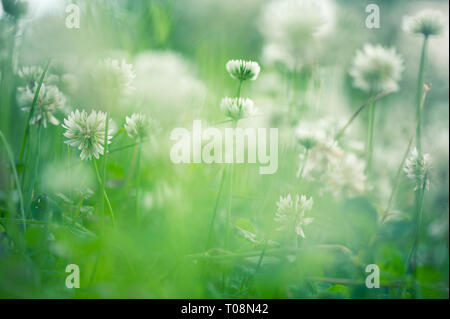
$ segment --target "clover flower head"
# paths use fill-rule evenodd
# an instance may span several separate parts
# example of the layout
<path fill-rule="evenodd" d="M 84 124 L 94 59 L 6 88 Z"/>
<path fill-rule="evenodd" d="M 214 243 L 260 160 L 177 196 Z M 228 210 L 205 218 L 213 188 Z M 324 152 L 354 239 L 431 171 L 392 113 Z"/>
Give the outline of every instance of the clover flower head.
<path fill-rule="evenodd" d="M 145 115 L 141 113 L 134 113 L 130 117 L 126 116 L 124 127 L 126 131 L 130 138 L 137 139 L 141 139 L 145 137 L 147 132 L 148 127 L 148 123 L 147 119 Z"/>
<path fill-rule="evenodd" d="M 365 189 L 366 185 L 365 162 L 354 154 L 347 151 L 341 158 L 337 158 L 330 162 L 328 168 L 327 180 L 326 184 L 328 189 L 332 193 L 334 197 L 339 198 L 346 196 L 363 193 Z"/>
<path fill-rule="evenodd" d="M 260 72 L 260 67 L 258 63 L 253 61 L 235 60 L 229 60 L 226 65 L 226 69 L 232 78 L 238 79 L 242 81 L 249 80 L 256 80 Z"/>
<path fill-rule="evenodd" d="M 296 234 L 301 236 L 301 237 L 305 238 L 303 227 L 310 224 L 314 219 L 305 217 L 305 212 L 310 211 L 313 205 L 313 200 L 311 196 L 308 200 L 305 195 L 295 195 L 295 201 L 292 200 L 291 194 L 289 194 L 285 197 L 280 196 L 280 199 L 277 203 L 277 211 L 274 220 L 282 225 L 277 230 L 282 230 L 293 226 Z"/>
<path fill-rule="evenodd" d="M 220 106 L 221 111 L 228 117 L 234 120 L 237 120 L 252 116 L 256 114 L 258 110 L 254 106 L 254 104 L 252 100 L 248 98 L 236 98 L 226 97 L 222 99 Z"/>
<path fill-rule="evenodd" d="M 261 26 L 261 30 L 270 42 L 276 42 L 291 45 L 296 41 L 303 43 L 318 35 L 325 33 L 331 28 L 334 18 L 334 9 L 331 1 L 326 0 L 322 1 L 306 0 L 273 0 L 266 5 L 263 11 Z"/>
<path fill-rule="evenodd" d="M 123 59 L 120 61 L 116 59 L 106 58 L 98 65 L 95 71 L 95 76 L 98 80 L 102 81 L 107 89 L 118 90 L 123 93 L 127 93 L 134 90 L 132 83 L 136 76 L 134 68 L 132 64 L 127 64 L 125 60 Z"/>
<path fill-rule="evenodd" d="M 327 137 L 324 131 L 316 128 L 314 128 L 307 124 L 299 125 L 295 131 L 295 136 L 299 144 L 303 146 L 306 150 L 310 150 L 320 143 L 325 142 Z"/>
<path fill-rule="evenodd" d="M 99 154 L 103 154 L 104 150 L 105 133 L 106 113 L 98 111 L 93 111 L 89 114 L 85 111 L 74 110 L 76 112 L 71 112 L 68 118 L 64 120 L 62 127 L 66 129 L 64 136 L 68 139 L 64 142 L 70 146 L 77 147 L 81 152 L 80 156 L 82 160 L 87 159 L 92 159 L 92 157 L 99 158 Z M 107 140 L 109 145 L 112 138 L 113 128 L 111 128 L 113 125 L 111 120 L 108 126 L 108 133 Z"/>
<path fill-rule="evenodd" d="M 42 124 L 46 129 L 47 125 L 47 121 L 54 125 L 59 125 L 59 122 L 53 114 L 57 110 L 65 112 L 67 108 L 66 103 L 66 99 L 63 93 L 61 93 L 57 87 L 53 85 L 46 85 L 43 83 L 39 91 L 35 106 L 34 112 L 30 120 L 30 124 L 35 125 Z M 23 88 L 19 88 L 20 94 L 19 98 L 25 106 L 21 109 L 29 113 L 38 85 L 35 81 L 33 88 L 27 86 Z"/>
<path fill-rule="evenodd" d="M 377 93 L 383 91 L 394 91 L 398 90 L 398 82 L 401 78 L 404 67 L 403 66 L 403 60 L 396 52 L 394 48 L 387 49 L 379 45 L 366 44 L 363 49 L 357 52 L 349 73 L 352 77 L 354 86 L 367 92 Z"/>
<path fill-rule="evenodd" d="M 441 11 L 437 10 L 431 10 L 427 9 L 420 12 L 414 16 L 405 16 L 403 19 L 403 30 L 410 33 L 415 34 L 422 34 L 425 36 L 430 36 L 435 35 L 437 36 L 442 34 L 446 25 L 445 18 Z"/>
<path fill-rule="evenodd" d="M 415 182 L 415 190 L 419 190 L 423 187 L 429 191 L 430 186 L 430 182 L 429 175 L 431 167 L 431 155 L 427 154 L 420 155 L 416 148 L 414 148 L 409 158 L 406 160 L 404 170 L 408 178 L 409 178 Z"/>
<path fill-rule="evenodd" d="M 18 72 L 19 77 L 25 82 L 27 87 L 33 87 L 39 80 L 42 74 L 43 70 L 40 66 L 23 66 Z"/>

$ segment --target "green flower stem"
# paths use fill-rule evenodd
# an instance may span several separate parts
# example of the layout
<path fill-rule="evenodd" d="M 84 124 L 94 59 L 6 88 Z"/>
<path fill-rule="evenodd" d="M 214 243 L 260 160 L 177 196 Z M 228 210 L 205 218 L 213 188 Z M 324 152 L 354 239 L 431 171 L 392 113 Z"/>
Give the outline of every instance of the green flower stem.
<path fill-rule="evenodd" d="M 143 139 L 138 142 L 130 144 L 120 147 L 114 149 L 108 150 L 108 154 L 110 154 L 126 149 L 140 145 L 146 141 L 147 140 Z"/>
<path fill-rule="evenodd" d="M 422 218 L 423 204 L 424 196 L 426 185 L 427 176 L 425 175 L 422 183 L 421 188 L 416 191 L 416 215 L 415 220 L 416 220 L 414 233 L 413 237 L 413 241 L 405 262 L 405 267 L 407 271 L 411 270 L 411 261 L 415 261 L 415 255 L 417 247 L 418 240 Z"/>
<path fill-rule="evenodd" d="M 298 252 L 312 250 L 310 251 L 321 250 L 326 250 L 337 251 L 342 253 L 350 258 L 354 262 L 359 264 L 358 260 L 351 250 L 345 246 L 336 244 L 322 244 L 320 245 L 312 245 L 307 247 L 293 248 L 266 248 L 264 256 L 283 256 L 287 254 L 295 254 Z M 261 251 L 259 250 L 246 251 L 237 253 L 233 253 L 229 251 L 220 249 L 214 249 L 202 253 L 198 253 L 185 256 L 186 258 L 193 259 L 200 259 L 205 258 L 219 261 L 224 260 L 242 259 L 250 257 L 256 257 L 261 256 Z M 215 251 L 218 254 L 214 254 Z"/>
<path fill-rule="evenodd" d="M 230 175 L 229 180 L 229 192 L 228 205 L 226 217 L 226 224 L 225 243 L 225 248 L 229 248 L 229 244 L 231 227 L 231 216 L 233 191 L 234 171 L 234 163 L 232 162 L 229 167 L 230 170 L 229 175 Z"/>
<path fill-rule="evenodd" d="M 369 98 L 366 102 L 359 107 L 347 122 L 338 132 L 335 136 L 335 139 L 338 140 L 342 137 L 346 130 L 351 124 L 354 120 L 361 112 L 364 109 L 369 105 L 370 105 L 384 97 L 389 94 L 393 92 L 391 91 L 385 91 L 387 92 L 382 92 L 377 95 L 374 97 Z"/>
<path fill-rule="evenodd" d="M 140 178 L 141 154 L 141 143 L 138 143 L 137 148 L 137 155 L 136 174 L 136 217 L 138 220 L 138 222 L 140 218 L 139 201 L 140 180 Z"/>
<path fill-rule="evenodd" d="M 214 223 L 217 215 L 218 207 L 222 192 L 225 179 L 226 172 L 225 168 L 222 168 L 222 172 L 221 177 L 219 189 L 215 201 L 213 213 L 208 232 L 208 235 L 206 243 L 206 250 L 208 250 L 210 245 Z"/>
<path fill-rule="evenodd" d="M 108 148 L 108 134 L 109 128 L 108 130 L 109 122 L 109 115 L 110 114 L 106 113 L 105 120 L 104 143 L 103 141 L 104 151 L 104 153 L 102 158 L 101 171 L 101 188 L 104 193 L 105 190 L 105 186 L 107 162 Z M 102 200 L 101 202 L 101 210 L 103 213 L 104 209 L 104 204 Z"/>
<path fill-rule="evenodd" d="M 393 187 L 389 198 L 387 207 L 382 218 L 382 222 L 384 222 L 389 215 L 391 209 L 393 204 L 394 199 L 396 195 L 398 188 L 399 187 L 402 174 L 404 165 L 409 154 L 414 138 L 411 138 L 408 144 L 407 148 L 400 164 L 397 170 L 397 171 Z"/>
<path fill-rule="evenodd" d="M 36 181 L 38 175 L 40 162 L 41 146 L 41 140 L 42 128 L 41 124 L 38 124 L 37 133 L 36 153 L 34 156 L 34 166 L 33 164 L 34 170 L 30 187 L 30 194 L 29 198 L 31 201 L 32 194 L 33 194 Z"/>
<path fill-rule="evenodd" d="M 6 139 L 4 135 L 0 130 L 0 138 L 2 141 L 4 145 L 8 159 L 10 163 L 11 169 L 13 173 L 13 177 L 16 185 L 17 191 L 19 198 L 20 211 L 22 216 L 23 226 L 23 227 L 26 232 L 26 222 L 24 204 L 22 192 L 20 184 L 19 179 L 14 160 L 14 157 L 10 147 L 6 140 Z"/>
<path fill-rule="evenodd" d="M 36 89 L 27 119 L 25 131 L 22 142 L 19 158 L 19 163 L 22 164 L 24 156 L 26 146 L 30 131 L 30 121 L 34 112 L 35 107 L 44 79 L 49 67 L 51 60 L 50 58 L 45 66 L 40 78 L 38 85 Z"/>
<path fill-rule="evenodd" d="M 244 80 L 239 80 L 239 83 L 236 96 L 239 100 L 242 85 L 243 81 Z"/>
<path fill-rule="evenodd" d="M 375 101 L 371 100 L 373 101 L 369 107 L 369 118 L 368 129 L 366 147 L 366 171 L 367 175 L 370 175 L 371 168 L 372 164 L 373 150 L 373 137 L 374 133 L 375 111 Z"/>
<path fill-rule="evenodd" d="M 99 186 L 100 187 L 103 194 L 103 197 L 107 204 L 107 206 L 109 213 L 110 213 L 113 225 L 115 226 L 115 218 L 112 207 L 109 200 L 106 190 L 104 188 L 104 183 L 101 179 L 101 177 L 99 173 L 98 167 L 95 161 L 96 160 L 93 160 L 93 164 Z M 103 199 L 101 201 L 102 205 L 102 209 L 101 211 L 103 215 Z"/>
<path fill-rule="evenodd" d="M 310 151 L 308 148 L 305 153 L 304 163 L 301 169 L 298 174 L 298 178 L 301 180 L 303 176 L 304 171 L 307 164 L 308 159 Z"/>
<path fill-rule="evenodd" d="M 421 101 L 423 86 L 423 76 L 426 58 L 427 45 L 428 41 L 428 36 L 425 36 L 424 39 L 421 53 L 419 69 L 418 78 L 416 97 L 416 107 L 417 105 L 416 114 L 417 118 L 416 141 L 416 145 L 419 155 L 422 155 L 422 147 L 421 143 L 422 135 L 422 112 Z"/>

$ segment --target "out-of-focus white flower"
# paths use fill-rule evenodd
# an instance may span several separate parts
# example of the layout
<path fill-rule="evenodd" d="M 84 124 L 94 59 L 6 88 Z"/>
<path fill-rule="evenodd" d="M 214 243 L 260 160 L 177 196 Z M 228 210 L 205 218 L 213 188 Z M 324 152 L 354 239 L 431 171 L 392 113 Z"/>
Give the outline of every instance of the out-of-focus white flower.
<path fill-rule="evenodd" d="M 304 163 L 305 156 L 304 152 L 300 154 L 301 162 L 299 166 L 299 173 L 302 169 L 304 174 L 303 176 L 310 180 L 315 180 L 321 177 L 328 168 L 329 164 L 337 159 L 341 158 L 344 152 L 339 147 L 333 137 L 333 133 L 328 131 L 331 125 L 330 121 L 326 119 L 314 122 L 303 122 L 299 124 L 295 131 L 295 137 L 300 145 L 301 145 L 309 152 L 308 155 L 307 163 Z"/>
<path fill-rule="evenodd" d="M 258 63 L 253 61 L 235 60 L 229 60 L 226 65 L 226 69 L 231 77 L 238 79 L 242 81 L 249 80 L 256 80 L 260 72 L 260 67 Z"/>
<path fill-rule="evenodd" d="M 264 7 L 260 22 L 260 30 L 265 39 L 266 47 L 264 50 L 263 59 L 268 63 L 274 62 L 277 63 L 281 62 L 290 69 L 296 68 L 304 60 L 310 58 L 305 56 L 307 51 L 311 51 L 315 39 L 328 33 L 332 28 L 334 24 L 334 8 L 332 1 L 324 0 L 319 1 L 309 0 L 273 0 Z"/>
<path fill-rule="evenodd" d="M 326 186 L 327 186 L 328 190 L 332 192 L 335 197 L 349 196 L 350 195 L 363 193 L 365 189 L 366 176 L 364 172 L 365 166 L 365 162 L 352 153 L 345 153 L 345 155 L 337 161 L 330 163 Z"/>
<path fill-rule="evenodd" d="M 409 178 L 415 182 L 415 189 L 413 190 L 418 190 L 425 186 L 425 189 L 429 190 L 430 184 L 429 174 L 431 166 L 431 155 L 427 154 L 420 155 L 415 147 L 407 161 L 406 159 L 404 170 L 408 178 Z"/>
<path fill-rule="evenodd" d="M 81 152 L 80 156 L 82 160 L 87 159 L 91 159 L 92 157 L 99 158 L 99 154 L 103 154 L 104 150 L 106 113 L 98 111 L 93 111 L 88 115 L 86 111 L 81 111 L 77 110 L 72 112 L 62 125 L 66 130 L 64 136 L 69 139 L 65 143 L 78 148 Z M 109 128 L 112 126 L 111 120 L 108 125 L 108 135 L 107 140 L 109 145 L 111 142 L 113 129 Z"/>
<path fill-rule="evenodd" d="M 263 47 L 262 58 L 264 63 L 268 65 L 275 66 L 283 66 L 290 70 L 294 70 L 295 68 L 299 66 L 297 62 L 295 57 L 287 50 L 284 47 L 274 43 L 269 43 Z"/>
<path fill-rule="evenodd" d="M 353 82 L 354 86 L 367 92 L 377 93 L 383 91 L 394 91 L 398 90 L 398 82 L 401 78 L 404 67 L 403 66 L 403 60 L 396 52 L 394 48 L 387 49 L 379 45 L 366 44 L 363 49 L 357 52 L 349 73 L 353 78 Z"/>
<path fill-rule="evenodd" d="M 300 145 L 302 145 L 306 150 L 310 150 L 314 148 L 318 144 L 329 144 L 331 141 L 327 135 L 325 131 L 316 126 L 312 126 L 308 123 L 302 123 L 295 129 L 295 136 Z"/>
<path fill-rule="evenodd" d="M 277 230 L 282 230 L 287 228 L 294 227 L 296 234 L 301 236 L 305 238 L 303 227 L 310 224 L 314 219 L 305 217 L 305 212 L 312 210 L 313 200 L 311 196 L 308 200 L 305 195 L 295 195 L 295 202 L 291 199 L 291 194 L 289 194 L 285 197 L 280 196 L 280 199 L 277 203 L 277 211 L 274 220 L 282 225 Z"/>
<path fill-rule="evenodd" d="M 21 68 L 18 72 L 19 77 L 25 82 L 27 87 L 33 87 L 35 84 L 35 82 L 38 82 L 42 74 L 43 70 L 40 66 L 26 66 Z"/>
<path fill-rule="evenodd" d="M 25 87 L 32 89 L 36 84 L 38 84 L 42 75 L 43 71 L 42 67 L 33 65 L 34 66 L 25 66 L 18 70 L 18 74 L 24 83 Z M 57 85 L 57 76 L 47 71 L 43 81 L 44 84 Z M 24 89 L 19 88 L 20 91 Z"/>
<path fill-rule="evenodd" d="M 137 103 L 137 107 L 141 104 L 139 111 L 149 116 L 158 112 L 158 120 L 165 122 L 177 121 L 179 117 L 185 117 L 187 113 L 191 116 L 198 116 L 191 110 L 198 109 L 198 105 L 202 104 L 206 95 L 207 90 L 204 84 L 196 75 L 196 67 L 188 60 L 181 55 L 171 51 L 146 51 L 137 55 L 135 60 L 136 74 L 135 84 L 136 88 L 135 95 L 143 103 Z"/>
<path fill-rule="evenodd" d="M 125 60 L 123 59 L 120 61 L 116 59 L 106 58 L 99 64 L 95 70 L 94 75 L 96 79 L 101 82 L 99 83 L 109 90 L 119 90 L 120 92 L 127 93 L 134 90 L 134 88 L 132 85 L 133 81 L 136 76 L 135 71 L 132 64 L 127 64 Z"/>
<path fill-rule="evenodd" d="M 236 98 L 226 97 L 222 99 L 220 106 L 221 111 L 228 117 L 232 119 L 237 120 L 252 116 L 256 114 L 258 110 L 254 106 L 254 104 L 252 100 L 248 98 Z"/>
<path fill-rule="evenodd" d="M 146 117 L 147 116 L 141 113 L 134 113 L 130 117 L 126 116 L 124 127 L 126 131 L 130 138 L 137 139 L 141 139 L 145 137 L 147 133 L 148 126 L 148 122 Z"/>
<path fill-rule="evenodd" d="M 30 124 L 37 125 L 42 124 L 46 129 L 47 125 L 47 121 L 54 125 L 59 125 L 59 122 L 53 114 L 56 110 L 65 111 L 67 109 L 65 96 L 59 90 L 56 86 L 50 85 L 46 85 L 43 83 L 39 91 L 33 114 L 30 120 Z M 27 86 L 23 88 L 19 88 L 20 95 L 19 98 L 21 104 L 26 105 L 21 109 L 29 113 L 38 85 L 35 81 L 33 88 Z"/>
<path fill-rule="evenodd" d="M 301 43 L 326 32 L 331 28 L 334 21 L 334 14 L 331 1 L 297 0 L 274 0 L 266 5 L 263 12 L 261 27 L 262 32 L 270 42 L 288 43 L 293 46 L 295 42 L 300 42 L 296 45 L 302 45 Z"/>
<path fill-rule="evenodd" d="M 437 10 L 431 10 L 427 9 L 420 12 L 414 16 L 405 16 L 403 19 L 403 30 L 410 33 L 415 34 L 423 34 L 424 36 L 441 35 L 443 32 L 446 25 L 446 20 L 444 16 L 441 11 Z"/>

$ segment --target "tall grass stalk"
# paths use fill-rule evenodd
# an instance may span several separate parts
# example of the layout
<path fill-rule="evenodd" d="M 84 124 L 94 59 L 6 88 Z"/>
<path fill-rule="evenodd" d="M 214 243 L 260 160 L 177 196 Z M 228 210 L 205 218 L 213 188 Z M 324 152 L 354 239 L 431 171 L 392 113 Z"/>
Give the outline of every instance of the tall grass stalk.
<path fill-rule="evenodd" d="M 370 106 L 369 107 L 369 119 L 367 136 L 366 149 L 366 174 L 369 175 L 371 170 L 373 153 L 373 138 L 374 134 L 375 116 L 375 102 L 373 99 L 372 102 Z"/>
<path fill-rule="evenodd" d="M 382 92 L 375 96 L 376 97 L 371 97 L 358 108 L 353 114 L 344 126 L 339 130 L 335 136 L 335 139 L 338 140 L 341 138 L 347 129 L 357 117 L 368 105 L 372 105 L 375 102 L 379 100 L 389 94 L 393 92 L 391 91 L 385 91 L 387 92 Z"/>
<path fill-rule="evenodd" d="M 92 159 L 93 164 L 100 190 L 101 194 L 101 208 L 103 208 L 99 211 L 103 214 L 104 214 L 104 201 L 106 202 L 108 210 L 112 220 L 113 225 L 115 226 L 115 218 L 113 210 L 108 196 L 106 191 L 104 187 L 104 181 L 102 181 L 97 164 L 94 159 L 93 161 Z"/>
<path fill-rule="evenodd" d="M 416 254 L 418 240 L 422 218 L 423 205 L 424 195 L 426 189 L 426 185 L 427 177 L 425 173 L 425 175 L 420 188 L 416 190 L 416 204 L 415 227 L 412 244 L 406 259 L 405 266 L 407 273 L 412 269 L 411 265 L 411 261 L 415 261 L 415 252 Z"/>
<path fill-rule="evenodd" d="M 422 145 L 421 141 L 422 137 L 422 107 L 421 102 L 423 86 L 423 76 L 426 58 L 426 54 L 428 41 L 428 36 L 425 36 L 422 47 L 420 60 L 418 77 L 416 97 L 416 115 L 417 119 L 416 140 L 416 145 L 419 155 L 422 155 Z"/>
<path fill-rule="evenodd" d="M 226 222 L 225 243 L 225 248 L 228 249 L 229 245 L 231 226 L 232 203 L 233 192 L 234 172 L 234 163 L 232 162 L 229 167 L 229 194 L 227 211 L 226 218 Z"/>
<path fill-rule="evenodd" d="M 51 61 L 51 59 L 49 59 L 44 68 L 42 73 L 35 93 L 33 99 L 28 116 L 25 127 L 25 130 L 23 138 L 19 156 L 19 163 L 22 164 L 24 157 L 25 150 L 29 136 L 30 130 L 30 121 L 33 115 L 37 100 L 46 74 L 50 65 Z M 23 174 L 24 176 L 24 171 Z"/>
<path fill-rule="evenodd" d="M 23 223 L 22 224 L 25 231 L 26 231 L 26 220 L 25 215 L 24 202 L 21 188 L 17 171 L 15 164 L 14 157 L 11 149 L 2 131 L 0 131 L 0 139 L 2 140 L 11 168 L 16 186 L 17 191 L 19 199 L 20 213 L 21 211 L 22 219 Z"/>
<path fill-rule="evenodd" d="M 141 143 L 138 143 L 137 148 L 137 157 L 136 162 L 137 160 L 136 169 L 136 213 L 136 217 L 139 222 L 140 219 L 140 214 L 139 203 L 140 199 L 139 198 L 140 182 L 140 178 L 141 154 Z"/>
<path fill-rule="evenodd" d="M 218 192 L 216 198 L 214 206 L 213 213 L 209 227 L 205 250 L 208 250 L 210 245 L 214 223 L 216 218 L 219 204 L 222 192 L 226 174 L 226 172 L 225 168 L 222 168 L 221 178 Z"/>
<path fill-rule="evenodd" d="M 308 148 L 305 153 L 304 162 L 304 163 L 301 168 L 301 170 L 300 168 L 297 174 L 297 178 L 301 180 L 303 176 L 304 171 L 307 164 L 310 151 Z"/>
<path fill-rule="evenodd" d="M 413 136 L 409 141 L 408 145 L 401 162 L 397 170 L 396 176 L 394 181 L 394 185 L 391 192 L 388 202 L 387 207 L 382 218 L 382 222 L 384 222 L 389 215 L 391 209 L 400 183 L 401 178 L 405 162 L 410 152 L 411 147 L 414 140 Z"/>

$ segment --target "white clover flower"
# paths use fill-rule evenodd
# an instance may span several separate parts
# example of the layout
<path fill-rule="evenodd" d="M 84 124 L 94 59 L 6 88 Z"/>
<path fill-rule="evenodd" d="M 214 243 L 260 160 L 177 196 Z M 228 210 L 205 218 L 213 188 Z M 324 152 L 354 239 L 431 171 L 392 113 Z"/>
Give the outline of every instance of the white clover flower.
<path fill-rule="evenodd" d="M 145 137 L 147 132 L 148 126 L 148 122 L 145 114 L 139 113 L 134 113 L 130 117 L 126 116 L 124 127 L 126 131 L 130 138 L 137 139 L 141 139 Z"/>
<path fill-rule="evenodd" d="M 420 190 L 425 184 L 425 189 L 429 190 L 430 186 L 429 172 L 431 167 L 431 156 L 428 154 L 419 155 L 419 154 L 416 148 L 414 148 L 409 158 L 406 160 L 404 170 L 408 178 L 409 178 L 415 182 L 415 190 Z"/>
<path fill-rule="evenodd" d="M 446 20 L 444 16 L 441 11 L 437 10 L 424 10 L 413 16 L 405 16 L 403 19 L 403 30 L 410 33 L 415 34 L 423 34 L 424 36 L 441 35 L 443 32 L 446 24 Z"/>
<path fill-rule="evenodd" d="M 269 43 L 263 47 L 262 57 L 264 64 L 272 66 L 281 66 L 285 67 L 289 70 L 293 70 L 299 66 L 294 55 L 290 51 L 285 49 L 283 46 L 273 43 Z"/>
<path fill-rule="evenodd" d="M 316 126 L 312 126 L 307 123 L 303 123 L 297 127 L 295 131 L 295 136 L 299 144 L 303 146 L 306 150 L 310 150 L 314 148 L 318 144 L 322 143 L 327 144 L 329 140 L 325 131 L 321 129 Z"/>
<path fill-rule="evenodd" d="M 366 181 L 365 168 L 365 162 L 352 153 L 345 153 L 342 157 L 331 162 L 330 163 L 327 177 L 326 188 L 337 198 L 341 198 L 345 196 L 364 193 Z"/>
<path fill-rule="evenodd" d="M 331 1 L 323 0 L 319 1 L 309 0 L 274 0 L 267 4 L 264 9 L 261 24 L 261 31 L 270 42 L 286 43 L 291 46 L 300 45 L 314 37 L 320 35 L 329 31 L 334 23 L 334 9 Z"/>
<path fill-rule="evenodd" d="M 274 63 L 283 65 L 292 70 L 299 67 L 302 64 L 308 63 L 316 54 L 317 39 L 327 34 L 333 29 L 335 12 L 334 8 L 333 1 L 325 0 L 318 1 L 312 0 L 273 0 L 264 6 L 261 17 L 259 21 L 259 28 L 265 39 L 265 46 L 263 54 L 264 61 L 270 65 Z"/>
<path fill-rule="evenodd" d="M 75 112 L 71 112 L 68 118 L 64 120 L 63 128 L 67 129 L 64 135 L 68 140 L 64 142 L 70 146 L 77 147 L 81 152 L 80 156 L 82 160 L 87 159 L 91 159 L 92 157 L 99 158 L 99 154 L 103 154 L 104 150 L 105 131 L 106 113 L 98 111 L 93 111 L 88 115 L 86 111 L 82 111 L 76 110 Z M 108 135 L 107 140 L 109 145 L 111 142 L 113 129 L 109 127 L 114 126 L 110 120 L 108 127 Z"/>
<path fill-rule="evenodd" d="M 29 87 L 31 89 L 39 82 L 42 75 L 43 71 L 42 67 L 38 66 L 23 66 L 18 72 L 18 76 L 21 78 L 25 85 L 25 87 Z M 43 83 L 47 84 L 56 85 L 56 82 L 57 76 L 48 72 L 47 72 L 43 80 Z M 24 88 L 19 88 L 19 90 L 24 90 Z"/>
<path fill-rule="evenodd" d="M 253 61 L 235 60 L 229 60 L 226 65 L 226 69 L 231 77 L 238 79 L 242 81 L 249 80 L 256 80 L 260 72 L 260 67 L 258 63 Z"/>
<path fill-rule="evenodd" d="M 296 195 L 295 202 L 291 199 L 291 194 L 289 194 L 285 197 L 280 196 L 280 199 L 277 203 L 277 211 L 274 220 L 282 225 L 277 230 L 282 230 L 287 228 L 294 227 L 296 234 L 301 236 L 305 238 L 303 227 L 310 224 L 313 220 L 313 218 L 305 218 L 305 212 L 312 210 L 313 201 L 312 197 L 308 199 L 305 195 Z"/>
<path fill-rule="evenodd" d="M 127 64 L 124 59 L 120 61 L 116 59 L 106 58 L 97 67 L 94 75 L 96 79 L 100 81 L 104 84 L 106 89 L 113 90 L 119 90 L 120 92 L 127 93 L 134 90 L 132 83 L 136 75 L 132 64 Z"/>
<path fill-rule="evenodd" d="M 234 120 L 237 120 L 252 116 L 256 114 L 258 110 L 254 106 L 254 104 L 252 100 L 248 98 L 236 98 L 226 97 L 222 99 L 220 106 L 221 111 L 228 117 Z"/>
<path fill-rule="evenodd" d="M 59 90 L 56 86 L 50 85 L 46 85 L 43 83 L 39 91 L 39 94 L 35 105 L 34 112 L 30 120 L 30 124 L 37 125 L 42 124 L 46 129 L 47 125 L 47 121 L 54 125 L 59 125 L 59 122 L 53 114 L 55 111 L 59 110 L 65 112 L 67 108 L 65 96 Z M 25 106 L 21 109 L 29 113 L 38 85 L 35 81 L 33 88 L 27 86 L 24 88 L 19 88 L 20 93 L 19 100 Z"/>
<path fill-rule="evenodd" d="M 43 72 L 43 69 L 39 66 L 26 66 L 21 68 L 18 72 L 19 77 L 25 82 L 27 87 L 32 87 L 34 86 L 36 82 L 38 82 Z"/>
<path fill-rule="evenodd" d="M 401 74 L 404 68 L 403 65 L 403 60 L 396 52 L 394 48 L 387 49 L 379 45 L 366 44 L 361 51 L 357 52 L 349 73 L 353 78 L 353 82 L 354 86 L 367 92 L 378 93 L 382 91 L 394 91 L 398 90 L 398 82 L 401 78 Z"/>

